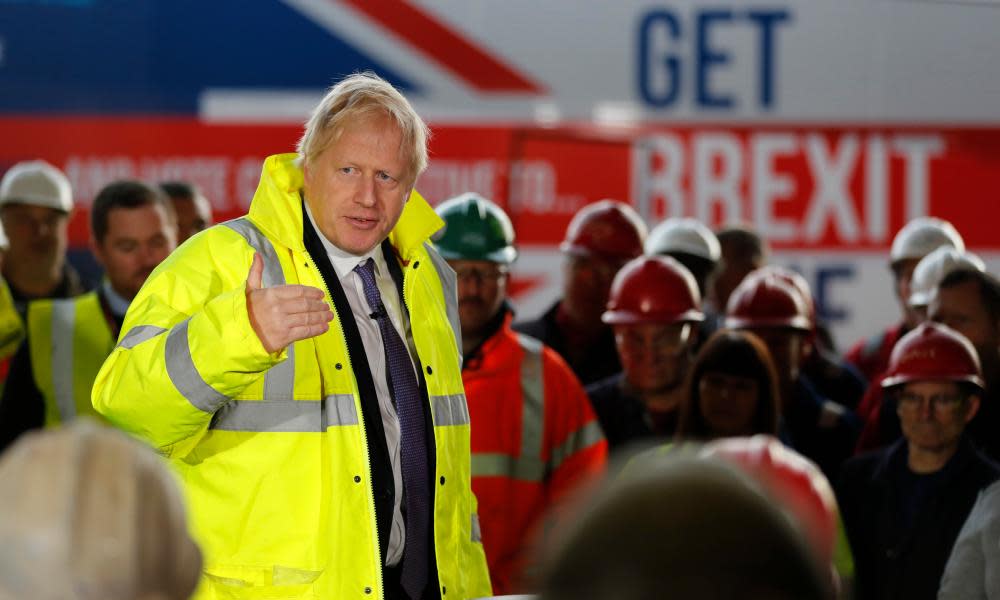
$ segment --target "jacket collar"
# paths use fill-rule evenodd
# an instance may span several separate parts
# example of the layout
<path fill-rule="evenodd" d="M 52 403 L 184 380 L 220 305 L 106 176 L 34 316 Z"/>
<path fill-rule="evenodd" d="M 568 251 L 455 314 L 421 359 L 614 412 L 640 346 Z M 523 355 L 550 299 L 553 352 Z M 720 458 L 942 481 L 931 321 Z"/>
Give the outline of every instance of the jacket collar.
<path fill-rule="evenodd" d="M 907 469 L 908 453 L 907 441 L 905 437 L 901 437 L 883 452 L 873 473 L 873 478 L 885 480 L 892 468 L 901 469 Z M 963 434 L 960 439 L 955 453 L 938 472 L 945 471 L 948 479 L 964 470 L 974 457 L 975 451 L 967 435 Z"/>
<path fill-rule="evenodd" d="M 302 170 L 295 162 L 298 155 L 294 153 L 271 155 L 265 160 L 259 184 L 250 207 L 249 216 L 263 231 L 270 238 L 296 251 L 304 251 L 301 194 L 304 180 Z M 433 233 L 443 227 L 444 222 L 422 196 L 414 189 L 405 205 L 401 216 L 388 238 L 398 256 L 406 264 Z"/>
<path fill-rule="evenodd" d="M 501 335 L 512 333 L 511 325 L 514 315 L 513 307 L 506 298 L 497 313 L 486 325 L 487 336 L 468 354 L 463 356 L 463 370 L 476 371 L 482 366 L 482 359 L 484 355 L 499 344 L 501 340 Z"/>

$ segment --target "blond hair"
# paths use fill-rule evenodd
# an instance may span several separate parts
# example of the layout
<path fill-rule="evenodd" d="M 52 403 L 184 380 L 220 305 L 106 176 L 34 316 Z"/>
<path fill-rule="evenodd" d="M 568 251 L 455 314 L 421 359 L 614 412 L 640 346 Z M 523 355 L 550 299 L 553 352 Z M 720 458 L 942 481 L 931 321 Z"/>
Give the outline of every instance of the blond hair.
<path fill-rule="evenodd" d="M 320 103 L 316 106 L 306 124 L 304 133 L 297 145 L 300 164 L 312 161 L 339 138 L 347 124 L 353 120 L 381 113 L 389 116 L 400 129 L 402 136 L 400 153 L 406 157 L 410 177 L 414 180 L 427 166 L 427 142 L 430 136 L 429 129 L 404 96 L 390 84 L 372 72 L 364 72 L 348 76 L 330 88 Z"/>

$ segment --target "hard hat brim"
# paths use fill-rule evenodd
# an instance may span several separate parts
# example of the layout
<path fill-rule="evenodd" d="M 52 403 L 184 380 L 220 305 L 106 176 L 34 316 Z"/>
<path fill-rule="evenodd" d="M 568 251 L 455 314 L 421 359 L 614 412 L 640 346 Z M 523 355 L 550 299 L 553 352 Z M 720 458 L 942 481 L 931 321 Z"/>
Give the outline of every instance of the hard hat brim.
<path fill-rule="evenodd" d="M 438 246 L 437 250 L 441 257 L 447 260 L 479 260 L 492 262 L 502 264 L 512 264 L 516 259 L 518 254 L 516 249 L 512 246 L 507 246 L 491 252 L 479 254 L 474 254 L 458 252 L 454 251 Z"/>
<path fill-rule="evenodd" d="M 813 331 L 813 326 L 807 317 L 801 315 L 790 318 L 781 318 L 767 319 L 769 318 L 756 319 L 736 317 L 725 317 L 725 327 L 732 329 L 767 328 L 789 328 L 799 330 L 805 333 L 809 333 Z"/>
<path fill-rule="evenodd" d="M 884 378 L 881 383 L 881 387 L 885 390 L 909 383 L 925 381 L 947 381 L 957 383 L 968 383 L 977 387 L 980 391 L 985 392 L 985 383 L 983 379 L 976 375 L 956 375 L 952 376 L 946 375 L 918 374 L 914 375 L 900 375 Z"/>
<path fill-rule="evenodd" d="M 610 325 L 627 325 L 656 323 L 661 324 L 668 324 L 689 322 L 694 323 L 701 323 L 705 318 L 701 311 L 692 309 L 679 314 L 673 313 L 641 313 L 633 311 L 617 310 L 604 312 L 601 318 L 604 323 Z"/>

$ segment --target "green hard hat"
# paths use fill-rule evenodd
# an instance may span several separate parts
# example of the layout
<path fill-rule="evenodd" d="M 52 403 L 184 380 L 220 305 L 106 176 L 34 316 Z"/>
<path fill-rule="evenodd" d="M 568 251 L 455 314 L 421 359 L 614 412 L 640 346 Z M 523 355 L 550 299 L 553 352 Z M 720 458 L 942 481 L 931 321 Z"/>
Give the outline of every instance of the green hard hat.
<path fill-rule="evenodd" d="M 469 260 L 482 260 L 505 264 L 510 264 L 516 259 L 517 252 L 514 246 L 514 231 L 510 219 L 501 208 L 476 193 L 465 193 L 440 203 L 436 208 L 438 214 L 445 222 L 445 226 L 435 238 L 435 244 L 439 252 L 444 259 Z"/>

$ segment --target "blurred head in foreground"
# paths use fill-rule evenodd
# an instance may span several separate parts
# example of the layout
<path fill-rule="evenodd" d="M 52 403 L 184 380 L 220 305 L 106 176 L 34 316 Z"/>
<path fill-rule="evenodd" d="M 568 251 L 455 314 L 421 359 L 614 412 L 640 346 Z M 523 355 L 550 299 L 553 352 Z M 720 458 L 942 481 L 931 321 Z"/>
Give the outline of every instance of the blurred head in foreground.
<path fill-rule="evenodd" d="M 628 471 L 604 491 L 554 549 L 543 576 L 541 597 L 545 600 L 594 599 L 636 600 L 664 596 L 677 599 L 818 599 L 831 597 L 827 576 L 803 536 L 760 487 L 738 467 L 718 458 L 693 458 L 683 455 Z"/>
<path fill-rule="evenodd" d="M 179 600 L 189 598 L 199 578 L 201 553 L 189 536 L 180 492 L 167 469 L 150 450 L 117 431 L 80 420 L 72 426 L 25 435 L 0 459 L 0 503 L 4 508 L 0 517 L 0 599 L 103 599 Z"/>

